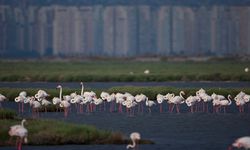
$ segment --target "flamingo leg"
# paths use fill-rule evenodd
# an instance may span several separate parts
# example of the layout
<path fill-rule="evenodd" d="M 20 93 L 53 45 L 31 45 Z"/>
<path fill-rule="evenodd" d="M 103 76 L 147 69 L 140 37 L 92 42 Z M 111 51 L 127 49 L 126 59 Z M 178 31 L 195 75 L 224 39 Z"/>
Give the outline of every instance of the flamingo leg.
<path fill-rule="evenodd" d="M 149 112 L 151 115 L 151 108 L 149 106 Z"/>
<path fill-rule="evenodd" d="M 193 112 L 193 106 L 191 106 L 191 110 L 190 110 L 192 114 Z"/>
<path fill-rule="evenodd" d="M 162 113 L 162 104 L 160 104 L 160 113 Z"/>
<path fill-rule="evenodd" d="M 140 111 L 140 103 L 138 106 L 138 114 Z"/>
<path fill-rule="evenodd" d="M 171 110 L 171 114 L 173 112 L 175 104 L 174 104 L 170 107 L 172 107 Z"/>
<path fill-rule="evenodd" d="M 144 111 L 144 107 L 142 103 L 141 106 L 142 114 Z"/>
<path fill-rule="evenodd" d="M 22 150 L 22 138 L 19 139 L 18 150 Z"/>
<path fill-rule="evenodd" d="M 21 101 L 22 105 L 22 114 L 24 111 L 24 103 L 22 102 Z"/>
<path fill-rule="evenodd" d="M 176 105 L 177 112 L 179 115 L 180 112 L 179 108 L 179 104 Z"/>

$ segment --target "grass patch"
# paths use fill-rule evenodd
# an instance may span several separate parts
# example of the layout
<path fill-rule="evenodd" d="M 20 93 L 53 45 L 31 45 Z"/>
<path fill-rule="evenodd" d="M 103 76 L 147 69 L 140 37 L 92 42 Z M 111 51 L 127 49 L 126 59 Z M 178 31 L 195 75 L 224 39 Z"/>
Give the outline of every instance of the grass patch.
<path fill-rule="evenodd" d="M 81 124 L 81 125 L 52 120 L 32 120 L 28 119 L 25 125 L 29 132 L 28 137 L 28 145 L 51 145 L 74 144 L 123 144 L 128 143 L 128 140 L 124 138 L 122 134 L 118 132 L 112 132 L 98 129 L 92 126 L 86 125 Z M 9 138 L 8 132 L 10 125 L 20 124 L 21 120 L 0 120 L 0 126 L 1 124 L 0 133 L 0 146 L 8 145 L 7 142 Z M 142 143 L 147 144 L 152 144 L 152 142 L 148 140 L 142 140 Z"/>
<path fill-rule="evenodd" d="M 10 109 L 0 109 L 0 119 L 14 119 L 16 116 L 17 115 L 15 111 Z"/>
<path fill-rule="evenodd" d="M 11 61 L 13 62 L 4 61 L 0 62 L 0 81 L 58 81 L 62 82 L 81 81 L 87 82 L 98 81 L 108 82 L 109 81 L 137 81 L 141 82 L 154 81 L 193 81 L 205 80 L 216 81 L 250 81 L 250 74 L 243 71 L 245 67 L 250 67 L 250 62 L 233 61 L 223 60 L 215 60 L 204 62 L 194 62 L 190 61 L 182 62 L 171 62 L 167 61 L 151 62 L 145 62 L 124 60 L 122 61 L 96 61 L 74 62 L 56 62 L 34 61 Z M 145 75 L 143 72 L 147 69 L 150 69 L 150 74 Z"/>

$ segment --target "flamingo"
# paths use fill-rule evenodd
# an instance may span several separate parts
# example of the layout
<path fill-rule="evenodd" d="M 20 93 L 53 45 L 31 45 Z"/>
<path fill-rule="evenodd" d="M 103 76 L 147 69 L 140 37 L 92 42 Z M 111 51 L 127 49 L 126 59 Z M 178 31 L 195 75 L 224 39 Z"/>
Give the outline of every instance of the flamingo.
<path fill-rule="evenodd" d="M 138 107 L 138 112 L 140 112 L 140 110 L 143 114 L 143 103 L 141 102 L 146 101 L 147 97 L 147 96 L 143 94 L 140 94 L 135 96 L 135 101 L 139 104 Z"/>
<path fill-rule="evenodd" d="M 250 101 L 250 95 L 247 94 L 241 91 L 242 92 L 238 93 L 234 99 L 236 104 L 239 108 L 239 112 L 241 113 L 244 112 L 244 105 Z"/>
<path fill-rule="evenodd" d="M 163 101 L 165 100 L 163 95 L 161 94 L 157 94 L 157 97 L 156 98 L 159 105 L 160 103 L 160 113 L 164 112 L 163 111 L 162 106 Z"/>
<path fill-rule="evenodd" d="M 220 107 L 220 100 L 225 100 L 226 98 L 222 95 L 218 95 L 214 93 L 210 96 L 213 98 L 213 106 L 214 106 L 213 110 L 214 112 L 218 112 Z"/>
<path fill-rule="evenodd" d="M 228 99 L 220 100 L 220 107 L 221 105 L 224 109 L 224 114 L 226 111 L 226 107 L 230 105 L 231 105 L 232 101 L 231 100 L 231 95 L 228 95 Z"/>
<path fill-rule="evenodd" d="M 242 113 L 244 112 L 244 106 L 246 103 L 244 99 L 242 98 L 238 98 L 236 97 L 235 99 L 236 103 L 235 101 L 236 104 L 239 108 L 239 112 Z"/>
<path fill-rule="evenodd" d="M 192 113 L 194 112 L 193 106 L 196 104 L 198 104 L 196 103 L 200 101 L 200 98 L 197 96 L 189 96 L 185 101 L 188 107 L 192 107 L 190 109 L 191 114 Z"/>
<path fill-rule="evenodd" d="M 114 109 L 115 105 L 115 99 L 116 101 L 115 94 L 113 93 L 107 97 L 107 102 L 108 102 L 112 103 L 110 105 L 110 112 L 113 112 L 115 108 Z"/>
<path fill-rule="evenodd" d="M 7 99 L 6 98 L 4 95 L 0 94 L 0 108 L 2 108 L 2 106 L 1 102 L 2 102 Z"/>
<path fill-rule="evenodd" d="M 55 97 L 52 99 L 52 103 L 55 105 L 56 105 L 58 111 L 58 106 L 62 100 L 62 86 L 60 85 L 59 84 L 56 88 L 60 90 L 59 93 L 59 97 Z"/>
<path fill-rule="evenodd" d="M 173 92 L 172 94 L 168 93 L 164 96 L 164 98 L 167 102 L 169 104 L 168 107 L 168 111 L 171 112 L 171 108 L 172 106 L 171 107 L 172 103 L 170 100 L 174 97 L 175 97 L 175 95 Z"/>
<path fill-rule="evenodd" d="M 81 112 L 80 113 L 82 112 L 80 105 L 80 104 L 83 100 L 83 97 L 81 95 L 78 95 L 74 96 L 74 98 L 70 100 L 70 104 L 71 103 L 76 105 L 77 112 Z M 79 109 L 78 107 L 79 105 Z"/>
<path fill-rule="evenodd" d="M 105 92 L 101 92 L 100 96 L 104 103 L 103 102 L 104 106 L 103 107 L 104 111 L 106 111 L 106 104 L 105 100 L 106 102 L 109 96 L 110 96 L 109 93 Z"/>
<path fill-rule="evenodd" d="M 125 94 L 126 98 L 125 99 L 127 100 L 122 103 L 125 107 L 126 105 L 127 115 L 128 113 L 131 117 L 134 113 L 133 114 L 131 113 L 135 111 L 133 109 L 132 108 L 137 105 L 137 103 L 135 101 L 135 97 L 130 94 Z M 132 111 L 130 110 L 132 109 Z"/>
<path fill-rule="evenodd" d="M 149 112 L 151 115 L 151 107 L 154 105 L 156 105 L 154 101 L 150 100 L 149 101 L 147 97 L 146 104 L 147 107 L 148 105 Z"/>
<path fill-rule="evenodd" d="M 59 85 L 56 87 L 60 89 L 59 100 L 57 99 L 59 98 L 53 98 L 53 104 L 59 104 L 59 106 L 64 108 L 64 117 L 66 118 L 68 115 L 68 109 L 70 105 L 69 101 L 71 100 L 69 95 L 64 96 L 65 100 L 62 100 L 62 87 L 63 86 Z"/>
<path fill-rule="evenodd" d="M 232 146 L 229 146 L 228 150 L 232 150 L 232 147 L 237 147 L 238 149 L 243 148 L 247 150 L 248 149 L 250 149 L 250 137 L 248 136 L 244 136 L 246 137 L 243 137 L 236 139 L 234 143 L 233 142 Z"/>
<path fill-rule="evenodd" d="M 47 106 L 51 105 L 52 103 L 44 98 L 41 100 L 42 107 L 43 105 L 45 109 L 45 112 L 47 112 Z"/>
<path fill-rule="evenodd" d="M 132 146 L 131 144 L 128 144 L 126 148 L 129 149 L 130 148 L 134 149 L 138 149 L 137 146 L 138 148 L 137 143 L 141 138 L 141 136 L 138 132 L 134 132 L 130 134 L 130 138 L 132 142 Z"/>
<path fill-rule="evenodd" d="M 64 109 L 64 117 L 67 118 L 68 114 L 68 112 L 70 105 L 69 101 L 65 100 L 64 100 L 60 102 L 60 107 L 63 107 Z"/>
<path fill-rule="evenodd" d="M 19 113 L 22 112 L 23 114 L 24 110 L 24 100 L 26 99 L 27 93 L 26 91 L 21 91 L 19 94 L 19 96 L 15 98 L 15 102 L 18 102 L 19 104 Z"/>
<path fill-rule="evenodd" d="M 41 106 L 40 102 L 36 101 L 34 96 L 30 96 L 32 97 L 29 97 L 30 101 L 29 99 L 30 105 L 32 108 L 32 116 L 35 117 L 39 117 L 39 110 L 41 107 Z"/>
<path fill-rule="evenodd" d="M 26 122 L 26 121 L 24 118 L 21 123 L 21 125 L 15 125 L 11 126 L 9 132 L 8 132 L 11 137 L 15 136 L 19 138 L 16 139 L 16 145 L 18 150 L 21 150 L 22 148 L 22 143 L 24 139 L 24 143 L 27 143 L 28 142 L 27 138 L 28 134 L 28 130 L 24 127 L 24 122 Z"/>
<path fill-rule="evenodd" d="M 215 109 L 214 108 L 215 112 L 219 112 L 219 108 L 223 107 L 224 109 L 224 114 L 226 111 L 226 106 L 227 106 L 231 105 L 232 101 L 231 103 L 231 95 L 228 95 L 228 99 L 224 98 L 220 97 L 222 98 L 216 97 L 214 97 L 213 101 L 213 105 Z"/>
<path fill-rule="evenodd" d="M 208 102 L 210 102 L 214 99 L 209 95 L 207 94 L 205 90 L 201 88 L 201 89 L 196 92 L 196 96 L 197 96 L 202 100 L 203 108 L 202 108 L 204 113 L 205 110 L 205 108 L 207 113 L 208 111 Z M 205 107 L 206 105 L 206 109 Z"/>
<path fill-rule="evenodd" d="M 179 96 L 174 96 L 174 97 L 170 99 L 170 102 L 174 104 L 174 105 L 171 110 L 172 113 L 175 105 L 176 105 L 177 113 L 180 113 L 179 109 L 179 105 L 185 102 L 185 100 L 183 96 L 181 95 L 185 95 L 184 91 L 180 91 Z"/>
<path fill-rule="evenodd" d="M 99 98 L 93 98 L 93 102 L 95 105 L 96 106 L 102 105 L 101 104 L 105 101 L 103 99 Z M 100 110 L 101 110 L 101 109 L 100 108 Z"/>
<path fill-rule="evenodd" d="M 116 99 L 116 103 L 120 104 L 119 105 L 118 111 L 121 113 L 123 112 L 122 107 L 122 102 L 126 101 L 125 100 L 125 98 L 124 94 L 120 93 L 116 93 L 115 97 Z"/>
<path fill-rule="evenodd" d="M 39 101 L 40 101 L 45 98 L 49 96 L 49 94 L 46 94 L 48 93 L 43 90 L 38 90 L 37 94 L 35 94 L 35 98 Z"/>
<path fill-rule="evenodd" d="M 81 86 L 82 86 L 81 91 L 81 95 L 84 99 L 88 99 L 90 103 L 87 103 L 87 107 L 91 113 L 93 110 L 94 104 L 92 102 L 94 97 L 95 99 L 96 97 L 96 93 L 92 91 L 88 92 L 89 91 L 83 92 L 84 91 L 84 87 L 83 82 L 80 82 Z M 82 102 L 81 104 L 83 104 Z"/>

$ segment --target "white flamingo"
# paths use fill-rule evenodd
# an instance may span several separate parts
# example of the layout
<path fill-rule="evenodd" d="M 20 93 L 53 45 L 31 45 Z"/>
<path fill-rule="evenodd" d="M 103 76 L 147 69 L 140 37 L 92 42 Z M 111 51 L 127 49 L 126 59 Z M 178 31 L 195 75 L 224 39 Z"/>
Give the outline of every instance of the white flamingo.
<path fill-rule="evenodd" d="M 93 102 L 95 105 L 94 109 L 96 109 L 96 107 L 98 107 L 104 102 L 103 99 L 99 98 L 93 98 Z M 101 109 L 100 110 L 101 112 Z"/>
<path fill-rule="evenodd" d="M 218 112 L 220 107 L 220 100 L 225 100 L 226 99 L 223 95 L 219 95 L 214 93 L 210 96 L 213 98 L 212 104 L 213 102 L 213 112 Z"/>
<path fill-rule="evenodd" d="M 0 94 L 0 108 L 2 108 L 2 104 L 1 104 L 5 99 L 6 101 L 6 97 L 4 95 Z"/>
<path fill-rule="evenodd" d="M 49 96 L 49 94 L 47 94 L 47 92 L 43 90 L 37 90 L 39 91 L 35 94 L 35 98 L 39 101 L 40 101 L 45 98 Z"/>
<path fill-rule="evenodd" d="M 55 105 L 57 109 L 58 112 L 58 105 L 61 103 L 62 99 L 62 87 L 63 86 L 59 85 L 58 84 L 57 89 L 59 89 L 59 97 L 54 97 L 52 100 L 53 105 Z"/>
<path fill-rule="evenodd" d="M 196 96 L 199 96 L 202 101 L 202 106 L 203 104 L 202 109 L 204 113 L 205 111 L 208 112 L 208 103 L 212 101 L 214 99 L 209 95 L 207 94 L 205 90 L 201 88 L 201 89 L 196 92 Z"/>
<path fill-rule="evenodd" d="M 137 146 L 137 141 L 138 143 L 141 138 L 141 136 L 138 132 L 134 132 L 130 134 L 130 138 L 132 142 L 132 146 L 131 144 L 128 144 L 126 148 L 129 149 L 130 148 L 135 149 L 139 146 Z"/>
<path fill-rule="evenodd" d="M 147 97 L 146 103 L 146 107 L 147 105 L 149 110 L 150 115 L 152 111 L 151 112 L 151 108 L 153 105 L 157 105 L 156 104 L 154 101 L 150 100 L 149 101 Z"/>
<path fill-rule="evenodd" d="M 125 98 L 124 94 L 120 93 L 116 93 L 116 97 L 115 95 L 116 99 L 116 103 L 120 105 L 119 106 L 118 110 L 121 114 L 123 112 L 122 107 L 122 102 L 126 101 L 125 100 Z"/>
<path fill-rule="evenodd" d="M 239 148 L 237 149 L 243 148 L 247 150 L 248 149 L 250 149 L 250 137 L 248 136 L 244 136 L 246 137 L 243 137 L 236 139 L 234 143 L 231 145 L 233 146 L 229 146 L 228 150 L 232 150 L 232 147 L 234 147 Z"/>
<path fill-rule="evenodd" d="M 62 100 L 62 87 L 63 86 L 59 85 L 56 87 L 60 89 L 59 100 L 57 99 L 59 98 L 53 98 L 53 104 L 59 104 L 60 107 L 64 108 L 64 117 L 66 118 L 68 115 L 68 110 L 70 106 L 69 100 L 70 101 L 71 100 L 70 96 L 65 96 L 63 97 L 67 100 Z M 58 102 L 60 103 L 57 103 Z"/>
<path fill-rule="evenodd" d="M 71 99 L 70 102 L 71 103 L 76 105 L 77 112 L 82 113 L 82 111 L 80 103 L 83 101 L 83 97 L 80 95 L 75 95 L 77 96 L 73 96 L 75 97 Z M 78 107 L 79 105 L 79 109 Z"/>
<path fill-rule="evenodd" d="M 174 105 L 171 110 L 172 113 L 175 105 L 176 107 L 177 113 L 180 113 L 179 106 L 181 104 L 185 102 L 185 98 L 182 96 L 185 95 L 184 91 L 180 91 L 179 96 L 174 96 L 174 97 L 170 99 L 170 102 L 174 104 Z"/>
<path fill-rule="evenodd" d="M 52 103 L 44 98 L 42 98 L 41 101 L 42 107 L 43 105 L 46 113 L 47 111 L 47 107 L 52 104 Z"/>
<path fill-rule="evenodd" d="M 232 96 L 228 95 L 228 99 L 224 98 L 225 99 L 220 99 L 223 97 L 219 98 L 220 97 L 215 97 L 215 99 L 213 99 L 213 101 L 214 111 L 218 113 L 220 108 L 223 107 L 224 109 L 224 114 L 226 112 L 226 108 L 229 104 L 230 106 L 232 102 L 231 101 L 231 97 Z"/>
<path fill-rule="evenodd" d="M 226 107 L 227 107 L 232 104 L 231 97 L 231 95 L 228 95 L 228 99 L 226 99 L 220 100 L 220 106 L 224 108 L 224 114 L 226 111 Z"/>
<path fill-rule="evenodd" d="M 30 106 L 32 107 L 32 116 L 35 117 L 39 117 L 39 110 L 41 107 L 41 103 L 37 101 L 36 101 L 34 96 L 29 97 L 30 101 L 29 99 L 30 102 Z"/>
<path fill-rule="evenodd" d="M 165 100 L 164 95 L 160 94 L 157 94 L 156 98 L 158 103 L 159 105 L 160 103 L 160 113 L 164 112 L 163 111 L 162 104 L 164 101 Z"/>
<path fill-rule="evenodd" d="M 11 126 L 9 132 L 8 132 L 11 137 L 15 136 L 17 137 L 16 142 L 17 150 L 21 150 L 22 148 L 22 144 L 24 140 L 24 143 L 27 143 L 28 142 L 27 138 L 28 134 L 28 130 L 24 127 L 24 122 L 26 122 L 26 121 L 24 118 L 21 123 L 21 125 L 17 125 Z"/>
<path fill-rule="evenodd" d="M 115 99 L 115 94 L 114 93 L 110 94 L 107 98 L 107 102 L 112 104 L 110 104 L 110 110 L 109 108 L 110 112 L 113 112 L 115 109 L 115 105 L 116 107 L 115 103 L 116 97 Z"/>
<path fill-rule="evenodd" d="M 26 99 L 27 93 L 26 91 L 21 91 L 19 94 L 19 96 L 15 98 L 15 102 L 17 102 L 19 107 L 18 106 L 19 110 L 19 114 L 20 112 L 23 113 L 24 111 L 24 100 Z"/>
<path fill-rule="evenodd" d="M 237 105 L 239 108 L 239 112 L 242 113 L 244 112 L 244 107 L 246 103 L 243 97 L 236 97 L 235 100 L 236 107 Z"/>
<path fill-rule="evenodd" d="M 69 101 L 65 100 L 62 100 L 59 105 L 60 107 L 64 108 L 64 117 L 67 118 L 70 105 Z"/>
<path fill-rule="evenodd" d="M 165 101 L 166 100 L 168 104 L 168 111 L 171 112 L 171 110 L 173 103 L 171 101 L 172 98 L 176 96 L 175 95 L 174 93 L 167 93 L 164 97 Z"/>
<path fill-rule="evenodd" d="M 103 107 L 104 111 L 106 111 L 106 103 L 109 96 L 110 96 L 109 93 L 102 91 L 100 95 L 100 96 L 103 101 L 104 106 Z"/>
<path fill-rule="evenodd" d="M 135 96 L 135 100 L 138 105 L 138 112 L 142 112 L 142 114 L 144 110 L 143 103 L 143 102 L 147 100 L 147 96 L 143 94 L 140 94 Z"/>
<path fill-rule="evenodd" d="M 190 107 L 190 112 L 193 113 L 194 112 L 194 108 L 195 104 L 197 104 L 200 100 L 201 99 L 197 96 L 192 96 L 192 95 L 188 97 L 185 101 L 188 107 Z"/>

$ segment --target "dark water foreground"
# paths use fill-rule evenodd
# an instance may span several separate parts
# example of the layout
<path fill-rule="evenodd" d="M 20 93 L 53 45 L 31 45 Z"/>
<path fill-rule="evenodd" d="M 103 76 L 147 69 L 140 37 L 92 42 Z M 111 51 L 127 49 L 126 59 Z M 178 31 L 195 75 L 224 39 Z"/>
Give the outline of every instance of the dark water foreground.
<path fill-rule="evenodd" d="M 210 88 L 214 87 L 223 88 L 249 88 L 250 86 L 250 82 L 244 81 L 246 82 L 230 81 L 186 81 L 188 82 L 180 81 L 173 81 L 171 82 L 88 82 L 84 83 L 85 87 L 88 88 L 93 88 L 104 89 L 113 87 L 118 86 L 164 86 L 182 88 Z M 44 88 L 49 89 L 56 88 L 58 84 L 60 84 L 67 88 L 80 88 L 80 83 L 78 82 L 0 82 L 0 88 Z"/>
<path fill-rule="evenodd" d="M 140 145 L 140 150 L 227 150 L 227 147 L 237 138 L 243 136 L 250 135 L 250 113 L 241 114 L 237 113 L 232 113 L 231 109 L 229 113 L 224 114 L 204 113 L 197 113 L 191 114 L 186 111 L 179 114 L 165 112 L 160 114 L 157 106 L 153 109 L 152 115 L 147 112 L 137 114 L 133 117 L 129 116 L 125 113 L 96 112 L 92 113 L 77 114 L 73 107 L 67 119 L 63 118 L 63 112 L 45 113 L 41 114 L 41 118 L 45 119 L 55 119 L 80 124 L 86 124 L 93 125 L 99 128 L 114 131 L 120 131 L 128 137 L 130 133 L 136 131 L 141 133 L 142 138 L 151 140 L 156 143 L 152 145 Z M 127 145 L 66 145 L 64 146 L 24 146 L 23 150 L 44 150 L 42 149 L 51 150 L 92 150 L 125 150 Z M 7 103 L 5 107 L 16 109 L 16 104 L 12 103 Z M 0 147 L 0 150 L 11 150 L 16 148 L 12 147 Z M 21 117 L 26 117 L 31 116 L 30 112 L 27 110 Z"/>

